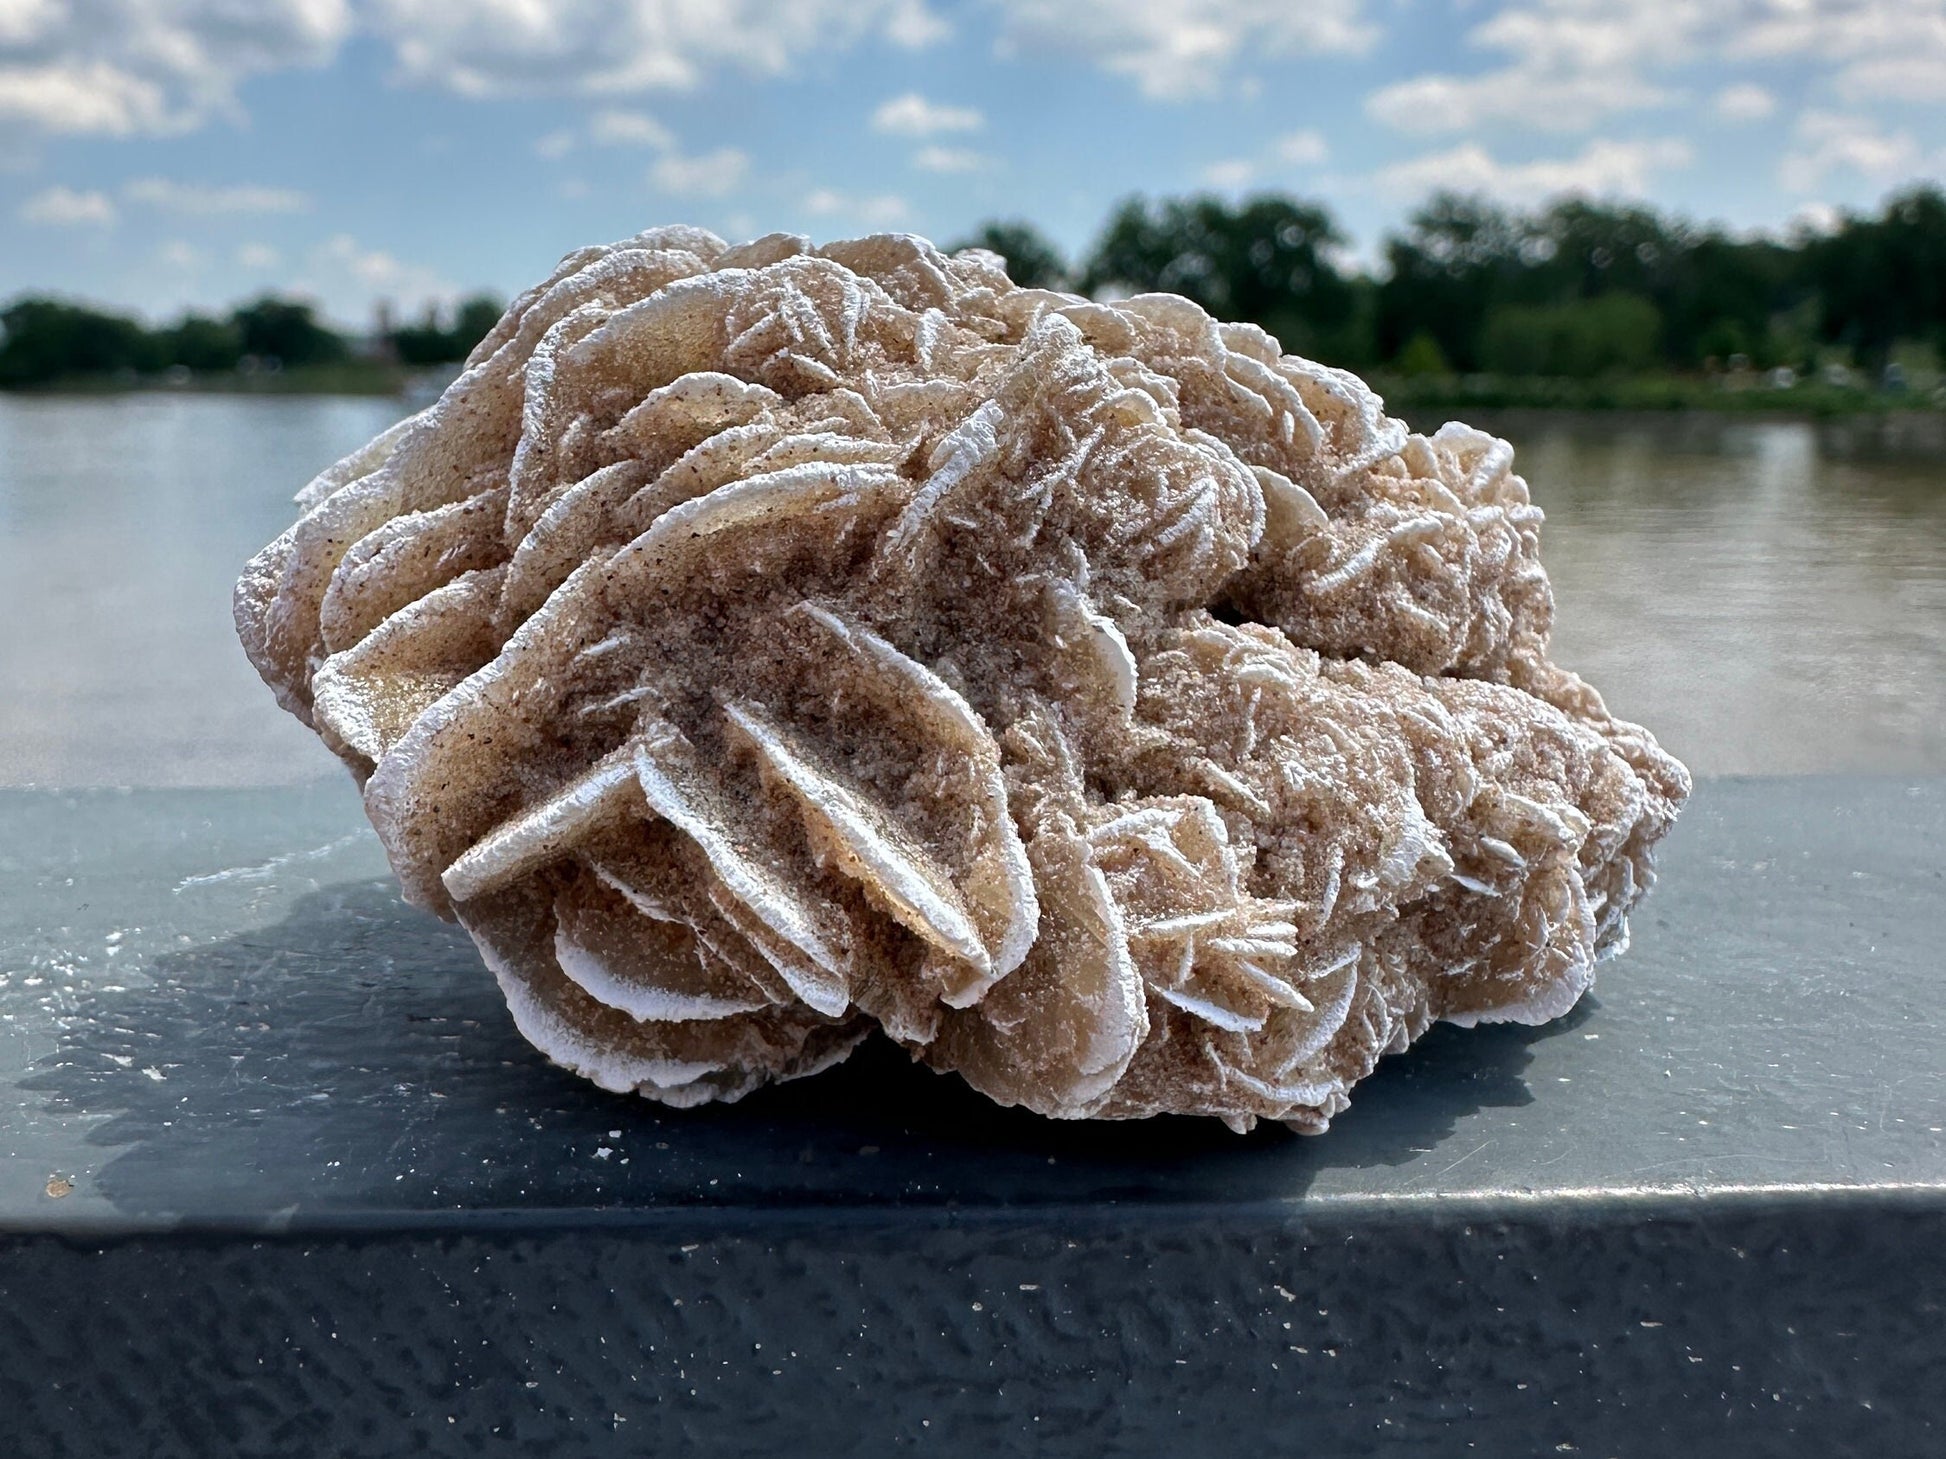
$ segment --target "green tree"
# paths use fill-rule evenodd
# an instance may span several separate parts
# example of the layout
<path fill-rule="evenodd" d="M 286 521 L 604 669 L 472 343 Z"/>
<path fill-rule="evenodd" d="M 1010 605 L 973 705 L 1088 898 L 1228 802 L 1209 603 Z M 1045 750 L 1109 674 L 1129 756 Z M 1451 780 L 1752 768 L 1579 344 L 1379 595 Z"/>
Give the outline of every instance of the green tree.
<path fill-rule="evenodd" d="M 1451 366 L 1434 336 L 1423 328 L 1410 338 L 1394 358 L 1394 367 L 1405 376 L 1439 376 L 1451 373 Z"/>
<path fill-rule="evenodd" d="M 39 385 L 64 378 L 155 370 L 161 363 L 153 338 L 137 320 L 48 297 L 23 297 L 12 302 L 0 314 L 0 386 Z"/>
<path fill-rule="evenodd" d="M 1544 241 L 1534 239 L 1518 219 L 1481 198 L 1441 192 L 1410 216 L 1404 233 L 1385 242 L 1386 277 L 1379 290 L 1377 346 L 1383 356 L 1395 356 L 1415 334 L 1427 333 L 1453 367 L 1465 372 L 1481 369 L 1480 342 L 1487 315 L 1498 304 L 1520 301 L 1517 281 L 1528 260 L 1537 260 L 1547 250 Z"/>
<path fill-rule="evenodd" d="M 412 366 L 426 366 L 445 362 L 453 358 L 451 338 L 441 326 L 435 310 L 429 306 L 419 324 L 396 327 L 389 336 L 392 349 L 401 363 Z"/>
<path fill-rule="evenodd" d="M 500 318 L 504 308 L 499 301 L 487 295 L 476 295 L 462 302 L 454 314 L 451 327 L 443 326 L 437 307 L 429 304 L 419 324 L 394 329 L 389 340 L 399 360 L 407 365 L 428 366 L 463 360 Z"/>
<path fill-rule="evenodd" d="M 451 333 L 457 358 L 464 359 L 499 321 L 505 311 L 505 306 L 501 300 L 489 294 L 476 294 L 462 301 L 457 308 Z"/>
<path fill-rule="evenodd" d="M 1932 184 L 1894 194 L 1877 218 L 1849 216 L 1833 234 L 1810 242 L 1806 250 L 1809 278 L 1822 302 L 1821 330 L 1825 339 L 1848 346 L 1861 364 L 1876 372 L 1900 337 L 1923 338 L 1946 324 L 1946 194 Z"/>
<path fill-rule="evenodd" d="M 244 351 L 240 332 L 233 322 L 190 312 L 175 324 L 158 332 L 158 340 L 165 362 L 200 372 L 235 370 Z"/>
<path fill-rule="evenodd" d="M 1233 205 L 1213 196 L 1158 200 L 1128 199 L 1115 211 L 1085 264 L 1080 283 L 1085 291 L 1174 292 L 1193 299 L 1220 319 L 1252 321 L 1277 335 L 1287 349 L 1316 354 L 1320 341 L 1332 340 L 1350 330 L 1358 314 L 1358 292 L 1332 258 L 1345 240 L 1323 206 L 1265 194 Z"/>
<path fill-rule="evenodd" d="M 1058 248 L 1032 224 L 1022 220 L 993 220 L 980 225 L 969 237 L 949 246 L 948 253 L 967 248 L 982 248 L 999 255 L 1006 263 L 1008 275 L 1016 285 L 1029 288 L 1066 289 L 1071 285 L 1068 267 Z"/>
<path fill-rule="evenodd" d="M 345 359 L 350 351 L 346 339 L 316 319 L 312 304 L 267 295 L 234 310 L 230 320 L 237 330 L 244 353 L 287 366 L 334 363 Z"/>
<path fill-rule="evenodd" d="M 1607 374 L 1646 370 L 1656 363 L 1661 323 L 1659 313 L 1648 300 L 1631 294 L 1616 293 L 1560 304 L 1503 306 L 1488 317 L 1479 349 L 1485 369 L 1509 375 L 1591 378 Z"/>

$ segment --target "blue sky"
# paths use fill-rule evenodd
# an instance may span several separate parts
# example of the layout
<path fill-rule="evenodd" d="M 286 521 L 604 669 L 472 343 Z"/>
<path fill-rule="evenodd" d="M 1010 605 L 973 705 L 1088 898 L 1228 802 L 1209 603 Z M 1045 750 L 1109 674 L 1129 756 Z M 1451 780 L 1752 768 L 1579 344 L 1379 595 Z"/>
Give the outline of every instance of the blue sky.
<path fill-rule="evenodd" d="M 477 288 L 511 294 L 571 247 L 667 221 L 697 222 L 733 238 L 782 228 L 827 237 L 891 227 L 950 240 L 986 216 L 1026 216 L 1076 253 L 1121 196 L 1278 188 L 1328 202 L 1362 258 L 1434 186 L 1483 191 L 1521 205 L 1564 191 L 1637 198 L 1744 229 L 1818 226 L 1838 208 L 1871 206 L 1893 185 L 1946 174 L 1946 0 L 605 0 L 0 0 L 0 296 L 46 288 L 161 315 L 277 287 L 311 294 L 338 320 L 361 324 L 381 297 L 406 311 Z"/>

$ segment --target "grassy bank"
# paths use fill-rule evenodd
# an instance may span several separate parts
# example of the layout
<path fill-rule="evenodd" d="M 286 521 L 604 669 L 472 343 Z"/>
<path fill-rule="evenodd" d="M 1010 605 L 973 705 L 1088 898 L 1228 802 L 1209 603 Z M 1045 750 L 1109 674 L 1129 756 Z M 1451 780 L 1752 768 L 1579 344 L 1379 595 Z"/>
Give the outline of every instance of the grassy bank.
<path fill-rule="evenodd" d="M 1583 411 L 1704 411 L 1721 413 L 1786 415 L 1825 418 L 1910 411 L 1946 412 L 1946 398 L 1936 391 L 1887 391 L 1804 380 L 1787 388 L 1773 388 L 1761 381 L 1733 382 L 1715 378 L 1668 375 L 1612 377 L 1588 380 L 1490 375 L 1405 375 L 1376 372 L 1369 378 L 1392 410 L 1406 414 L 1448 412 L 1462 418 L 1469 410 L 1544 409 Z"/>
<path fill-rule="evenodd" d="M 372 361 L 354 360 L 269 371 L 217 371 L 143 375 L 127 374 L 66 376 L 28 386 L 13 386 L 9 393 L 24 395 L 107 395 L 141 393 L 199 394 L 400 396 L 435 391 L 453 376 L 456 368 L 421 370 Z"/>
<path fill-rule="evenodd" d="M 1498 410 L 1630 411 L 1635 412 L 1692 411 L 1829 418 L 1913 411 L 1946 414 L 1946 395 L 1939 390 L 1887 391 L 1807 381 L 1780 390 L 1761 383 L 1726 383 L 1719 379 L 1665 375 L 1588 380 L 1490 375 L 1408 375 L 1377 371 L 1368 377 L 1393 411 L 1410 415 Z M 254 373 L 226 371 L 168 375 L 83 375 L 16 389 L 15 393 L 96 395 L 137 392 L 249 394 L 399 396 L 437 393 L 458 368 L 416 369 L 370 361 L 347 361 Z"/>

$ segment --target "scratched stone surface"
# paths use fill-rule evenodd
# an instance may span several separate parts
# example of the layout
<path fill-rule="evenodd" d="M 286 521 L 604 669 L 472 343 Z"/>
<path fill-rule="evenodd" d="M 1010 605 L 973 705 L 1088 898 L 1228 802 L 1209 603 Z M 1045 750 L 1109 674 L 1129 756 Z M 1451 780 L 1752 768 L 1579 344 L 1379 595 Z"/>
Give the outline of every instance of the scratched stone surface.
<path fill-rule="evenodd" d="M 1084 1130 L 1005 1110 L 888 1050 L 731 1106 L 678 1111 L 599 1091 L 549 1065 L 521 1039 L 462 933 L 401 905 L 349 786 L 280 791 L 0 792 L 0 1451 L 23 1454 L 424 1453 L 744 1452 L 800 1442 L 811 1415 L 833 1452 L 1095 1452 L 1182 1447 L 1219 1422 L 1236 1441 L 1406 1453 L 1936 1452 L 1946 1415 L 1937 1384 L 1946 1314 L 1946 1069 L 1937 1003 L 1946 926 L 1946 781 L 1811 778 L 1704 782 L 1668 852 L 1668 880 L 1600 994 L 1554 1025 L 1435 1033 L 1378 1069 L 1361 1101 L 1322 1138 L 1166 1119 Z"/>

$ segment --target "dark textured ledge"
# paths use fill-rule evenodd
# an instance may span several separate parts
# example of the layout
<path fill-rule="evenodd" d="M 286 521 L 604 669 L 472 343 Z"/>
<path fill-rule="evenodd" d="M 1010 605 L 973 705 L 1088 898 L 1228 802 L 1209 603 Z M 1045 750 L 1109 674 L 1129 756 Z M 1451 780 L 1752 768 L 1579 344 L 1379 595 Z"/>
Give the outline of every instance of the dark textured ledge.
<path fill-rule="evenodd" d="M 1590 1000 L 1549 1029 L 1439 1030 L 1355 1092 L 1353 1109 L 1320 1139 L 1170 1121 L 1080 1129 L 1000 1110 L 883 1050 L 733 1107 L 681 1113 L 603 1095 L 545 1066 L 519 1041 L 463 935 L 399 905 L 348 788 L 266 792 L 0 793 L 0 1454 L 21 1455 L 1199 1452 L 1632 1455 L 1933 1454 L 1946 1445 L 1946 822 L 1946 782 L 1797 778 L 1704 784 L 1667 850 L 1664 881 Z"/>

